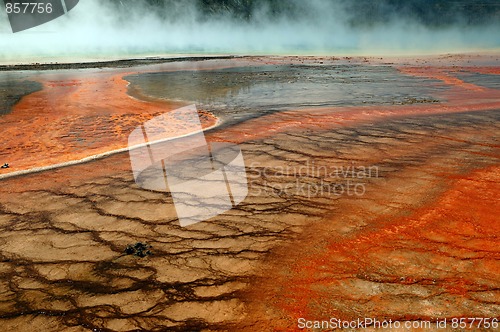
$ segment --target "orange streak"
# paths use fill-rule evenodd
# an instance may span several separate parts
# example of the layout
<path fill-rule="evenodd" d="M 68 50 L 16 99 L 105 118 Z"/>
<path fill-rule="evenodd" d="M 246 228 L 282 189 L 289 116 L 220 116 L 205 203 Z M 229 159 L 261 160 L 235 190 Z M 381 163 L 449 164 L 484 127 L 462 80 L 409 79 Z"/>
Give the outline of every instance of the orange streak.
<path fill-rule="evenodd" d="M 411 105 L 344 107 L 334 107 L 294 110 L 277 113 L 257 118 L 211 135 L 212 139 L 225 141 L 240 142 L 268 137 L 280 132 L 305 129 L 324 130 L 345 126 L 350 126 L 358 124 L 379 121 L 389 118 L 467 112 L 490 110 L 500 110 L 500 90 L 491 89 L 464 82 L 446 73 L 444 69 L 429 67 L 404 67 L 398 68 L 402 73 L 417 76 L 437 79 L 452 87 L 449 91 L 441 93 L 438 97 L 442 98 L 445 102 Z M 480 68 L 481 73 L 496 73 L 496 68 Z M 456 68 L 453 70 L 475 71 L 474 67 Z"/>
<path fill-rule="evenodd" d="M 0 162 L 9 162 L 12 168 L 2 171 L 2 173 L 74 160 L 113 150 L 127 147 L 128 134 L 137 126 L 155 116 L 185 105 L 185 103 L 160 101 L 155 102 L 138 100 L 127 96 L 127 81 L 122 77 L 130 73 L 79 75 L 77 79 L 43 80 L 43 90 L 34 93 L 24 97 L 13 109 L 11 113 L 0 118 L 0 130 L 2 134 L 2 146 L 0 150 Z M 204 112 L 201 117 L 203 128 L 213 126 L 218 119 Z M 172 136 L 185 134 L 180 123 L 172 125 Z"/>

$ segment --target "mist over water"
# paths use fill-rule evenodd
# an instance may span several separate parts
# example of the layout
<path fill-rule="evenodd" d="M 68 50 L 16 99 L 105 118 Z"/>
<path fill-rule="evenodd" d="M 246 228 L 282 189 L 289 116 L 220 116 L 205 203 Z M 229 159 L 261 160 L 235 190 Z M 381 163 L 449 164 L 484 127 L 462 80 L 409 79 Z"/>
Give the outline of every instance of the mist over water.
<path fill-rule="evenodd" d="M 469 0 L 472 9 L 460 10 L 453 6 L 454 1 L 438 0 L 434 1 L 416 0 L 409 1 L 413 6 L 403 6 L 394 1 L 294 0 L 289 1 L 259 0 L 210 1 L 206 0 L 165 1 L 81 0 L 79 4 L 66 15 L 46 24 L 18 33 L 12 34 L 5 10 L 0 10 L 0 61 L 6 63 L 33 62 L 46 62 L 119 58 L 173 54 L 219 53 L 244 54 L 412 54 L 463 52 L 500 48 L 500 24 L 498 3 L 486 0 L 480 1 Z M 430 6 L 436 1 L 444 5 Z M 422 9 L 428 14 L 422 15 Z"/>

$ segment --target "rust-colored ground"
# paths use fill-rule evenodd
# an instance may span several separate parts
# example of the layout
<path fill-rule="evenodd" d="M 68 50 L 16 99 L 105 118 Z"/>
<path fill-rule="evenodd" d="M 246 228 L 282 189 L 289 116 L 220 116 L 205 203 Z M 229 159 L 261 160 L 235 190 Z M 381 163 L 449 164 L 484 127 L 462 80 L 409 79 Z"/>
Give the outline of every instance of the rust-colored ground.
<path fill-rule="evenodd" d="M 432 320 L 456 317 L 498 317 L 500 312 L 499 210 L 500 156 L 500 91 L 464 82 L 457 77 L 458 71 L 498 74 L 498 66 L 471 66 L 419 65 L 397 66 L 403 73 L 436 78 L 451 88 L 441 97 L 445 102 L 428 104 L 299 110 L 272 114 L 208 133 L 207 139 L 238 141 L 245 157 L 250 191 L 244 202 L 228 213 L 186 228 L 179 227 L 170 195 L 142 190 L 134 183 L 127 154 L 118 154 L 90 163 L 3 180 L 0 189 L 0 321 L 5 330 L 77 331 L 184 330 L 243 330 L 254 331 L 297 330 L 297 319 L 352 319 L 368 317 L 398 320 Z M 66 123 L 81 123 L 80 135 L 96 152 L 115 147 L 108 138 L 117 137 L 118 146 L 126 143 L 127 130 L 168 107 L 181 105 L 137 101 L 126 96 L 126 87 L 119 75 L 91 75 L 78 81 L 54 79 L 44 81 L 45 89 L 24 98 L 8 116 L 0 119 L 0 125 L 10 132 L 1 153 L 22 167 L 38 165 L 63 155 L 75 160 L 89 153 L 79 149 L 75 135 L 65 144 Z M 326 176 L 311 171 L 305 176 L 279 173 L 283 167 L 302 168 L 307 162 L 315 167 L 377 166 L 377 173 L 357 179 L 340 174 Z M 293 186 L 346 185 L 347 181 L 364 184 L 363 195 L 306 192 Z M 125 245 L 139 241 L 151 243 L 154 255 L 143 258 L 124 255 Z M 107 127 L 104 140 L 91 140 L 99 130 L 93 120 Z M 254 63 L 297 61 L 302 60 L 257 58 Z M 30 124 L 28 106 L 35 108 L 35 119 Z M 56 97 L 64 107 L 48 103 Z"/>
<path fill-rule="evenodd" d="M 355 202 L 349 201 L 340 202 L 327 221 L 312 225 L 293 244 L 280 247 L 271 257 L 262 276 L 249 293 L 252 314 L 248 319 L 250 329 L 300 330 L 297 326 L 299 318 L 328 321 L 333 318 L 349 321 L 367 318 L 396 321 L 421 320 L 434 322 L 438 319 L 457 317 L 499 317 L 498 276 L 500 272 L 498 237 L 500 230 L 498 221 L 500 182 L 500 166 L 491 166 L 459 176 L 441 173 L 450 184 L 446 189 L 429 202 L 426 196 L 440 183 L 429 175 L 422 181 L 423 170 L 402 171 L 392 185 L 384 187 L 385 193 L 372 192 L 362 201 Z"/>
<path fill-rule="evenodd" d="M 14 107 L 11 113 L 0 118 L 0 130 L 2 134 L 2 148 L 0 154 L 0 160 L 7 162 L 11 165 L 10 169 L 4 170 L 3 174 L 27 169 L 72 161 L 114 150 L 126 148 L 128 136 L 135 127 L 156 116 L 185 105 L 187 103 L 163 101 L 142 101 L 127 96 L 127 82 L 122 77 L 128 73 L 85 73 L 68 76 L 53 74 L 37 79 L 42 81 L 44 89 L 25 97 Z M 200 118 L 205 129 L 216 124 L 217 119 L 208 113 L 202 113 Z M 176 136 L 186 134 L 180 124 L 172 124 L 172 136 Z"/>

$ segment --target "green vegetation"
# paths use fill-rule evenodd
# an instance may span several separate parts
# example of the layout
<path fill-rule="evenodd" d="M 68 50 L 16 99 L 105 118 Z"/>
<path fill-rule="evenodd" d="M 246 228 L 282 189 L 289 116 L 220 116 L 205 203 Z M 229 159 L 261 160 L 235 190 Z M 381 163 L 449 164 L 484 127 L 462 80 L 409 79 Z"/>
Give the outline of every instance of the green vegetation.
<path fill-rule="evenodd" d="M 338 19 L 338 12 L 343 11 L 342 18 L 353 26 L 368 26 L 386 22 L 396 19 L 411 20 L 425 25 L 438 27 L 456 24 L 475 25 L 487 24 L 500 22 L 500 1 L 496 0 L 375 0 L 225 0 L 145 0 L 140 2 L 151 9 L 157 10 L 160 16 L 174 18 L 180 13 L 196 8 L 196 19 L 204 20 L 219 16 L 230 17 L 234 19 L 250 21 L 265 18 L 277 18 L 282 17 L 293 18 L 310 14 L 314 18 L 314 11 L 320 9 L 323 15 L 331 10 L 332 18 Z M 138 4 L 137 0 L 106 0 L 116 6 L 132 9 Z"/>

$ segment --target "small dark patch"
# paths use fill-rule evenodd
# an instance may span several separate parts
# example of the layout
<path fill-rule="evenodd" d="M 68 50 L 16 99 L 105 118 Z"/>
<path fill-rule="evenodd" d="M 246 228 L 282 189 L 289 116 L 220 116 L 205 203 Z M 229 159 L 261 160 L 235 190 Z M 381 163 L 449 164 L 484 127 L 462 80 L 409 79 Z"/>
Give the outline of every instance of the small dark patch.
<path fill-rule="evenodd" d="M 42 89 L 42 85 L 38 82 L 23 80 L 25 81 L 9 80 L 3 80 L 3 78 L 0 82 L 0 115 L 4 115 L 10 113 L 11 109 L 16 103 L 20 101 L 23 96 L 33 93 Z"/>
<path fill-rule="evenodd" d="M 142 258 L 153 254 L 150 249 L 152 248 L 152 246 L 146 243 L 138 242 L 132 245 L 130 243 L 126 248 L 124 252 L 128 255 L 134 255 Z"/>
<path fill-rule="evenodd" d="M 138 66 L 158 64 L 173 62 L 188 61 L 222 60 L 237 58 L 237 56 L 196 56 L 192 57 L 179 57 L 173 58 L 153 57 L 133 59 L 129 59 L 106 61 L 75 63 L 46 63 L 42 64 L 38 63 L 15 65 L 0 65 L 0 71 L 12 71 L 35 70 L 39 71 L 44 70 L 82 69 L 95 68 L 126 68 Z"/>

